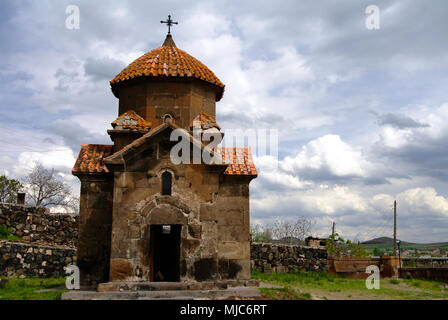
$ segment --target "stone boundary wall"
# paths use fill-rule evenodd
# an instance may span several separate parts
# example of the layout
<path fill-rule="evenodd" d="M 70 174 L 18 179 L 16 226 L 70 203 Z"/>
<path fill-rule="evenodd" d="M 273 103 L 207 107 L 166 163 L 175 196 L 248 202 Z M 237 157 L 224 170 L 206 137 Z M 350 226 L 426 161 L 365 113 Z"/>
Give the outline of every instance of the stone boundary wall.
<path fill-rule="evenodd" d="M 252 269 L 267 273 L 273 272 L 286 273 L 296 272 L 294 270 L 307 271 L 314 271 L 319 272 L 328 270 L 327 251 L 324 249 L 293 245 L 289 245 L 262 243 L 251 243 L 251 265 Z"/>
<path fill-rule="evenodd" d="M 413 279 L 432 280 L 444 282 L 448 283 L 448 267 L 424 267 L 410 268 L 400 268 L 399 272 L 400 274 L 400 278 Z"/>
<path fill-rule="evenodd" d="M 378 267 L 382 278 L 398 278 L 399 274 L 399 257 L 386 256 L 365 258 L 361 258 L 348 255 L 343 255 L 338 257 L 328 257 L 328 273 L 339 276 L 357 279 L 366 279 L 369 275 L 366 271 L 366 267 L 373 265 Z"/>
<path fill-rule="evenodd" d="M 16 242 L 0 241 L 0 276 L 7 276 L 7 277 L 23 275 L 29 277 L 38 277 L 42 278 L 55 277 L 63 277 L 67 276 L 65 272 L 64 267 L 72 264 L 76 264 L 76 249 L 70 248 L 57 248 L 49 246 L 34 245 Z"/>
<path fill-rule="evenodd" d="M 0 276 L 6 276 L 23 275 L 29 277 L 40 277 L 44 278 L 53 277 L 62 277 L 66 276 L 64 267 L 71 264 L 76 264 L 76 249 L 67 247 L 56 247 L 5 241 L 0 240 Z M 253 270 L 257 270 L 268 273 L 273 272 L 295 272 L 295 270 L 306 271 L 327 271 L 328 266 L 327 257 L 327 253 L 325 249 L 288 245 L 251 243 L 251 265 Z"/>
<path fill-rule="evenodd" d="M 78 235 L 78 216 L 70 214 L 51 214 L 46 208 L 12 204 L 0 203 L 0 225 L 5 225 L 11 230 L 13 235 L 20 237 L 25 243 L 48 244 L 58 246 L 66 246 L 76 248 Z"/>

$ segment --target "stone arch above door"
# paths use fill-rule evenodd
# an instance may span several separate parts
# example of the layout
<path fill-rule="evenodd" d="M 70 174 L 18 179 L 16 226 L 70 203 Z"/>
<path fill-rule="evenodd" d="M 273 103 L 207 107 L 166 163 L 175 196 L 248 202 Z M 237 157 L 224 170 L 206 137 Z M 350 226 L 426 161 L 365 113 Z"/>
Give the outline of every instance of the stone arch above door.
<path fill-rule="evenodd" d="M 147 214 L 146 219 L 146 224 L 151 225 L 183 225 L 187 224 L 188 219 L 188 215 L 178 208 L 169 204 L 162 204 L 156 207 L 155 207 Z"/>
<path fill-rule="evenodd" d="M 187 224 L 188 218 L 191 211 L 190 207 L 182 200 L 180 198 L 172 196 L 163 196 L 159 194 L 144 200 L 137 204 L 137 210 L 145 223 L 149 225 L 152 224 Z"/>

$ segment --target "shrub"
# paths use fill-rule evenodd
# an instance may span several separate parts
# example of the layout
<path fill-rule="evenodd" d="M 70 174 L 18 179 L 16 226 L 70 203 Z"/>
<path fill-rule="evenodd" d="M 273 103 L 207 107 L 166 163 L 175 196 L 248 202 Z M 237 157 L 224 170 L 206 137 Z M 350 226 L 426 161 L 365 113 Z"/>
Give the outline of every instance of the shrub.
<path fill-rule="evenodd" d="M 17 194 L 23 187 L 19 181 L 14 179 L 9 179 L 5 176 L 4 175 L 0 176 L 0 202 L 2 202 L 15 203 L 17 199 Z"/>
<path fill-rule="evenodd" d="M 373 255 L 376 256 L 382 256 L 384 255 L 384 251 L 379 248 L 375 247 L 373 251 Z"/>
<path fill-rule="evenodd" d="M 399 280 L 395 279 L 391 279 L 390 282 L 392 284 L 398 284 L 401 282 Z"/>
<path fill-rule="evenodd" d="M 11 232 L 10 231 L 6 226 L 7 225 L 0 225 L 0 239 L 6 239 L 9 235 L 10 237 Z"/>
<path fill-rule="evenodd" d="M 271 229 L 267 228 L 266 229 L 261 226 L 257 224 L 258 225 L 251 225 L 250 230 L 252 236 L 252 240 L 253 242 L 257 242 L 270 243 L 272 239 Z"/>
<path fill-rule="evenodd" d="M 6 225 L 0 225 L 0 240 L 18 241 L 22 240 L 20 239 L 22 238 L 12 235 L 10 229 L 7 228 Z"/>
<path fill-rule="evenodd" d="M 350 255 L 360 258 L 368 256 L 368 253 L 362 245 L 358 243 L 354 243 L 349 240 L 345 240 L 336 233 L 327 238 L 326 244 L 326 248 L 329 256 L 333 256 Z"/>

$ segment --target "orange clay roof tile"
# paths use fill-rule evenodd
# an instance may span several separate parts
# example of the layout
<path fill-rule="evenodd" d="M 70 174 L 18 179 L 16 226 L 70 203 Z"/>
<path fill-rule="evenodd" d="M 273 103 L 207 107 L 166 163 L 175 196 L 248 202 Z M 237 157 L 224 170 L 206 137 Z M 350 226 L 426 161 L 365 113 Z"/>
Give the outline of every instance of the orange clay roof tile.
<path fill-rule="evenodd" d="M 103 159 L 112 154 L 112 150 L 113 146 L 111 145 L 82 144 L 77 160 L 72 170 L 72 174 L 77 174 L 81 173 L 88 174 L 101 174 L 110 172 L 106 168 L 103 163 Z"/>
<path fill-rule="evenodd" d="M 112 145 L 83 144 L 72 172 L 75 174 L 103 174 L 109 172 L 103 161 L 104 159 L 112 154 Z M 250 150 L 249 148 L 240 148 L 225 147 L 217 149 L 219 153 L 220 151 L 224 159 L 229 165 L 223 174 L 230 175 L 234 175 L 257 176 L 258 174 L 253 162 Z"/>
<path fill-rule="evenodd" d="M 128 111 L 119 116 L 116 120 L 114 120 L 111 124 L 114 129 L 116 128 L 123 129 L 131 129 L 149 131 L 151 127 L 151 122 L 146 121 L 133 110 L 128 110 Z"/>
<path fill-rule="evenodd" d="M 123 82 L 143 76 L 160 78 L 173 77 L 180 78 L 191 77 L 202 80 L 214 85 L 218 88 L 216 99 L 218 102 L 222 97 L 225 86 L 208 67 L 201 62 L 184 51 L 172 45 L 165 45 L 148 52 L 131 63 L 110 81 L 114 94 L 118 97 L 118 85 Z"/>
<path fill-rule="evenodd" d="M 226 147 L 220 148 L 223 159 L 230 164 L 226 169 L 224 173 L 228 175 L 248 175 L 257 176 L 258 174 L 254 165 L 251 153 L 249 148 L 240 148 Z"/>
<path fill-rule="evenodd" d="M 216 129 L 221 130 L 221 128 L 217 123 L 214 117 L 210 115 L 205 112 L 201 112 L 198 116 L 195 117 L 191 123 L 190 128 L 193 128 L 195 124 L 196 121 L 200 122 L 201 128 L 206 129 L 213 127 L 218 128 Z"/>

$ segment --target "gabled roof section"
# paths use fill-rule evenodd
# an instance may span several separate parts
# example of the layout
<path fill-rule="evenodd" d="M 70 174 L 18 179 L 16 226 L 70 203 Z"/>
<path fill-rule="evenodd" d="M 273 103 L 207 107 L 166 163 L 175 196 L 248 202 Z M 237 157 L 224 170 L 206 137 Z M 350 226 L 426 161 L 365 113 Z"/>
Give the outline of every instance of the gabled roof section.
<path fill-rule="evenodd" d="M 146 121 L 133 110 L 128 110 L 128 111 L 121 115 L 115 120 L 111 123 L 112 127 L 116 130 L 127 130 L 125 129 L 144 131 L 149 131 L 151 127 L 151 123 Z"/>
<path fill-rule="evenodd" d="M 88 174 L 105 174 L 109 172 L 104 163 L 107 157 L 109 162 L 113 162 L 112 153 L 113 145 L 82 144 L 80 151 L 74 167 L 72 171 L 73 175 Z M 228 165 L 224 173 L 225 175 L 236 176 L 257 176 L 258 174 L 252 159 L 251 153 L 249 148 L 225 148 L 223 147 L 216 150 L 222 155 L 225 165 Z M 169 127 L 164 124 L 154 129 L 154 135 Z M 113 155 L 119 157 L 123 149 Z M 142 141 L 140 137 L 138 140 Z"/>
<path fill-rule="evenodd" d="M 78 157 L 72 170 L 72 174 L 76 175 L 79 174 L 104 174 L 110 172 L 105 166 L 103 160 L 107 157 L 111 155 L 113 146 L 111 145 L 85 144 L 83 144 L 79 153 Z"/>
<path fill-rule="evenodd" d="M 105 159 L 105 162 L 111 164 L 117 164 L 122 163 L 124 156 L 129 153 L 137 149 L 147 141 L 167 129 L 170 128 L 174 130 L 177 129 L 181 129 L 181 133 L 186 135 L 190 142 L 196 146 L 202 149 L 207 148 L 202 142 L 194 138 L 189 132 L 175 124 L 172 119 L 166 119 L 165 122 L 149 131 L 149 132 L 145 134 L 120 150 L 111 155 Z M 214 154 L 212 150 L 210 150 L 210 154 L 213 156 Z"/>
<path fill-rule="evenodd" d="M 190 128 L 192 128 L 196 125 L 200 125 L 202 129 L 209 129 L 213 127 L 218 128 L 216 129 L 221 130 L 221 128 L 217 123 L 214 117 L 210 115 L 205 112 L 201 112 L 199 115 L 194 118 L 190 126 Z"/>

